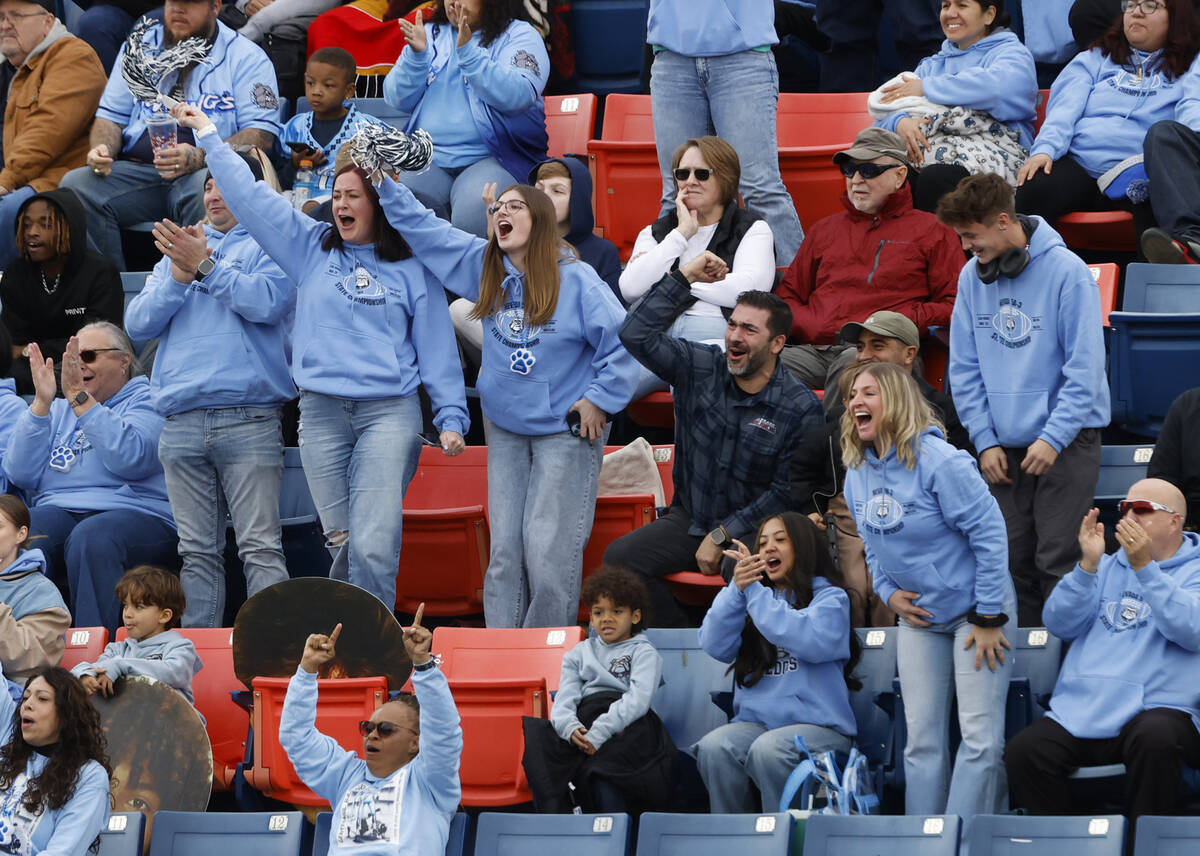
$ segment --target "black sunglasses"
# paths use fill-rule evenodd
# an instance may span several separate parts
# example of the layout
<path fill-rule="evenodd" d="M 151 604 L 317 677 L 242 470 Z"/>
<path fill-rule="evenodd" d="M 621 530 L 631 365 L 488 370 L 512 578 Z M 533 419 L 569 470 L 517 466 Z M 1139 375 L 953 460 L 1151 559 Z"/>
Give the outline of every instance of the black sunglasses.
<path fill-rule="evenodd" d="M 863 163 L 847 162 L 840 165 L 840 170 L 844 177 L 849 178 L 853 177 L 856 172 L 860 173 L 865 179 L 874 179 L 888 170 L 898 167 L 901 164 L 879 164 L 868 162 Z"/>
<path fill-rule="evenodd" d="M 685 182 L 694 172 L 697 181 L 704 182 L 710 179 L 713 174 L 713 170 L 706 168 L 697 168 L 693 169 L 680 167 L 673 170 L 673 176 L 677 182 Z"/>
<path fill-rule="evenodd" d="M 363 720 L 358 723 L 359 731 L 362 736 L 367 736 L 377 729 L 381 738 L 386 738 L 401 730 L 408 730 L 415 734 L 419 733 L 413 729 L 390 722 L 386 721 L 373 722 L 369 720 Z"/>
<path fill-rule="evenodd" d="M 122 349 L 116 348 L 99 348 L 97 349 L 91 349 L 81 350 L 79 353 L 80 360 L 86 364 L 91 364 L 96 360 L 100 352 L 111 351 L 119 351 Z"/>

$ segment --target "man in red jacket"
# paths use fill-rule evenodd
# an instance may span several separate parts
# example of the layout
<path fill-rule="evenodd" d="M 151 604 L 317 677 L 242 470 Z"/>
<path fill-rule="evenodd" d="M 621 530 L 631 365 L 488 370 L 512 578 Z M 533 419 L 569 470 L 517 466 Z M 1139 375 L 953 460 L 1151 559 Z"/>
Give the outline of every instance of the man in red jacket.
<path fill-rule="evenodd" d="M 792 309 L 794 318 L 790 339 L 780 358 L 788 369 L 808 387 L 831 389 L 842 369 L 856 359 L 854 346 L 841 341 L 839 333 L 844 325 L 885 309 L 910 317 L 923 335 L 930 326 L 948 326 L 956 292 L 958 275 L 966 257 L 955 234 L 929 213 L 914 209 L 907 179 L 906 145 L 898 135 L 875 126 L 861 131 L 850 148 L 833 155 L 846 178 L 845 211 L 822 219 L 810 228 L 776 292 Z"/>

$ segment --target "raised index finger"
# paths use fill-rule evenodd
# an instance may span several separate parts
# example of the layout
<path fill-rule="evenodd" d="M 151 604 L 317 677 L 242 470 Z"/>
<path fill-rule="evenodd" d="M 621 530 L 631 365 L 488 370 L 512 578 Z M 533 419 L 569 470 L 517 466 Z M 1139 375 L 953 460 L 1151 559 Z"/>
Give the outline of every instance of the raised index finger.
<path fill-rule="evenodd" d="M 335 645 L 337 640 L 340 635 L 343 626 L 340 621 L 329 635 L 327 645 L 331 647 Z"/>
<path fill-rule="evenodd" d="M 412 627 L 416 628 L 421 626 L 421 622 L 425 606 L 423 601 L 418 607 L 413 620 Z"/>

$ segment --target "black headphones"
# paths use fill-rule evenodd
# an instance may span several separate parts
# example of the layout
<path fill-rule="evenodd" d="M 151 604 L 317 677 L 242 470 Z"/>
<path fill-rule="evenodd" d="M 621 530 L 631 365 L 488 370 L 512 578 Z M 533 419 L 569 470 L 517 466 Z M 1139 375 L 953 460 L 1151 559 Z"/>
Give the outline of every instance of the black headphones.
<path fill-rule="evenodd" d="M 1000 275 L 1010 278 L 1015 278 L 1020 275 L 1030 262 L 1031 259 L 1027 247 L 1014 247 L 1007 250 L 996 258 L 988 262 L 977 262 L 977 275 L 982 282 L 988 284 L 994 283 Z"/>

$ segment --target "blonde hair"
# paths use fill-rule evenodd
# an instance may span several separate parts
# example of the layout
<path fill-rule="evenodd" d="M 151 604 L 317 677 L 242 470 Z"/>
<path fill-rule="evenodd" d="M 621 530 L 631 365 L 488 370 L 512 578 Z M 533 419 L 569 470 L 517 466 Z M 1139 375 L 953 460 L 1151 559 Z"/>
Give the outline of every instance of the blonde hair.
<path fill-rule="evenodd" d="M 897 457 L 910 470 L 916 466 L 921 435 L 926 428 L 935 427 L 944 432 L 944 428 L 919 389 L 910 371 L 890 363 L 876 362 L 859 362 L 844 371 L 839 384 L 839 391 L 844 404 L 848 404 L 853 385 L 862 375 L 870 374 L 879 386 L 882 408 L 877 438 L 885 448 L 895 448 Z M 857 468 L 865 458 L 865 446 L 858 434 L 855 421 L 847 406 L 841 417 L 840 436 L 843 460 L 847 469 Z"/>

